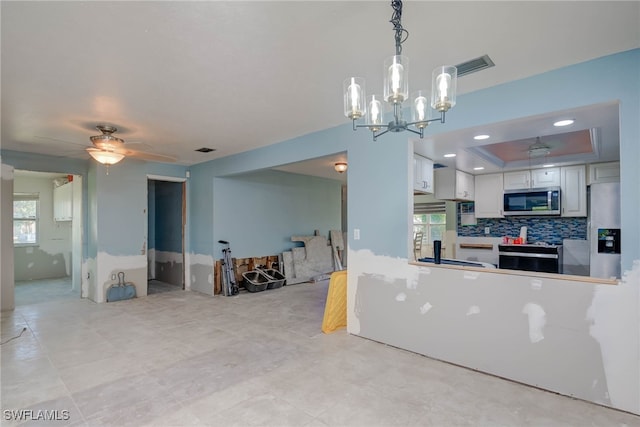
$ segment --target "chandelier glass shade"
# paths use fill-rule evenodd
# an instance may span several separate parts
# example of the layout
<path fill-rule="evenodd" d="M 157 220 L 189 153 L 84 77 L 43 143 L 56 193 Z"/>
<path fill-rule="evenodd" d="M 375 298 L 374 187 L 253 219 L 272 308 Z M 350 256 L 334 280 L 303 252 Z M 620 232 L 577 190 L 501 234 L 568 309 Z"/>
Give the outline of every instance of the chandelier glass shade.
<path fill-rule="evenodd" d="M 408 38 L 408 31 L 401 26 L 402 0 L 391 0 L 393 12 L 391 22 L 394 26 L 396 55 L 385 59 L 383 66 L 383 75 L 384 79 L 382 95 L 367 96 L 365 80 L 360 77 L 350 77 L 343 82 L 344 104 L 344 115 L 352 121 L 354 131 L 361 127 L 365 127 L 372 131 L 374 141 L 380 136 L 388 132 L 401 132 L 406 130 L 419 135 L 423 138 L 425 129 L 430 122 L 439 121 L 445 124 L 445 113 L 456 105 L 457 70 L 455 66 L 441 66 L 432 71 L 431 97 L 426 91 L 420 90 L 409 96 L 409 59 L 402 55 L 402 43 Z M 403 118 L 403 105 L 411 109 L 411 122 Z M 357 122 L 364 118 L 364 125 Z M 434 111 L 440 114 L 434 118 Z M 387 121 L 390 113 L 392 119 Z"/>

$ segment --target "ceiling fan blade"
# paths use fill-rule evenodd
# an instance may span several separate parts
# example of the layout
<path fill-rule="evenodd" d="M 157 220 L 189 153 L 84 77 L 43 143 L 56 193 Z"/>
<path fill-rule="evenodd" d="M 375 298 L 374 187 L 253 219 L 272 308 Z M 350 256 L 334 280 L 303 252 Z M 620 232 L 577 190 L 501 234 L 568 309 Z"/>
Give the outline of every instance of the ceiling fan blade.
<path fill-rule="evenodd" d="M 117 150 L 117 151 L 126 156 L 140 159 L 145 160 L 160 162 L 172 163 L 177 161 L 177 158 L 171 156 L 140 151 L 138 151 L 125 149 Z"/>
<path fill-rule="evenodd" d="M 81 147 L 87 147 L 87 145 L 85 144 L 63 140 L 55 138 L 43 136 L 34 136 L 34 138 L 42 140 L 46 140 L 64 143 L 67 144 L 75 145 Z"/>

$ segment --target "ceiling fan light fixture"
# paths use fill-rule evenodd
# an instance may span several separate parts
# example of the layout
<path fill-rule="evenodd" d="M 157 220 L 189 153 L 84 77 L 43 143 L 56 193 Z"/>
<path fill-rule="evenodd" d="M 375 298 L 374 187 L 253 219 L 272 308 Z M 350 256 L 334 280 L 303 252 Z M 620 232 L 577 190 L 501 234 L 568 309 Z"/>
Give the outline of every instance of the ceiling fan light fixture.
<path fill-rule="evenodd" d="M 115 149 L 123 145 L 125 141 L 119 138 L 110 135 L 104 134 L 102 135 L 91 136 L 90 139 L 95 146 L 105 150 Z"/>
<path fill-rule="evenodd" d="M 121 161 L 125 157 L 123 154 L 111 151 L 103 150 L 91 147 L 86 150 L 91 156 L 93 158 L 100 163 L 106 165 L 113 165 Z"/>
<path fill-rule="evenodd" d="M 347 170 L 348 166 L 349 165 L 345 162 L 337 162 L 334 164 L 334 168 L 336 172 L 341 173 L 345 172 Z"/>

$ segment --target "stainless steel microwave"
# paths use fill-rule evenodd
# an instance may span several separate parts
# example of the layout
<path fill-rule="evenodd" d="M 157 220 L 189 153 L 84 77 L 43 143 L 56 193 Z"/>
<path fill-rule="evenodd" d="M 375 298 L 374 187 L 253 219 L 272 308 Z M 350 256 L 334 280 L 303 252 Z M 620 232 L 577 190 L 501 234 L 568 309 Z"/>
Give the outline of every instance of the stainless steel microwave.
<path fill-rule="evenodd" d="M 504 198 L 503 211 L 504 215 L 509 215 L 513 216 L 518 215 L 522 216 L 545 215 L 561 215 L 561 210 L 560 203 L 561 203 L 559 187 L 517 190 L 508 190 L 504 192 Z"/>

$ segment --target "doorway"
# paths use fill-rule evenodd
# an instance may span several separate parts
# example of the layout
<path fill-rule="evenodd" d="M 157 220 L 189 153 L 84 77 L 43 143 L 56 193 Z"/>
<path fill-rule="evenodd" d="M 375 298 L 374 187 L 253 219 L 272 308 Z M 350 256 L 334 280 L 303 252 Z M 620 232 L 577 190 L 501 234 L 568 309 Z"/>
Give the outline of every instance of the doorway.
<path fill-rule="evenodd" d="M 148 177 L 147 239 L 148 245 L 147 257 L 148 271 L 148 284 L 147 293 L 151 294 L 185 289 L 185 256 L 184 252 L 185 240 L 186 207 L 185 192 L 186 181 L 159 177 Z"/>
<path fill-rule="evenodd" d="M 50 301 L 54 299 L 81 298 L 82 263 L 82 176 L 70 174 L 15 170 L 13 180 L 13 260 L 15 305 L 19 306 Z"/>

